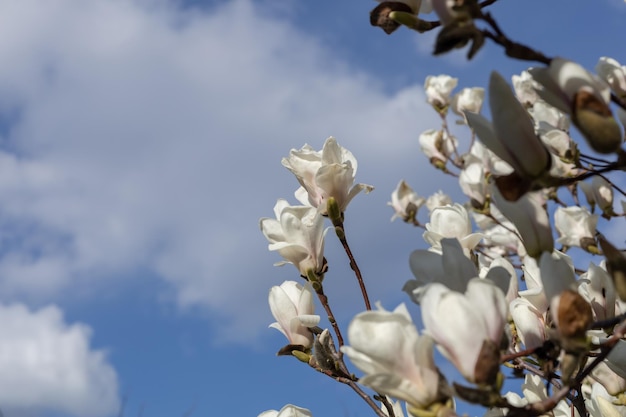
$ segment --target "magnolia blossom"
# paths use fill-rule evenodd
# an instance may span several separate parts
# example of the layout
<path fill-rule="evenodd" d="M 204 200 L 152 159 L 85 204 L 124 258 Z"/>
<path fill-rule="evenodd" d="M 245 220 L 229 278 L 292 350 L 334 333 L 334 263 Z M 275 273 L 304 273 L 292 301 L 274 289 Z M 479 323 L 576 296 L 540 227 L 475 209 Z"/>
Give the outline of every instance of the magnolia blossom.
<path fill-rule="evenodd" d="M 608 57 L 601 57 L 598 62 L 595 68 L 596 72 L 611 88 L 619 97 L 626 97 L 626 66 L 622 66 L 619 62 L 612 58 Z"/>
<path fill-rule="evenodd" d="M 429 159 L 433 163 L 437 163 L 437 162 L 445 164 L 448 159 L 455 151 L 458 145 L 457 139 L 453 136 L 449 136 L 447 132 L 439 130 L 430 129 L 422 133 L 419 138 L 420 147 L 422 151 Z"/>
<path fill-rule="evenodd" d="M 426 199 L 420 196 L 402 179 L 391 195 L 391 202 L 387 203 L 393 208 L 395 212 L 391 219 L 392 221 L 398 218 L 400 218 L 407 222 L 411 221 L 415 221 L 415 217 L 420 207 L 425 203 Z"/>
<path fill-rule="evenodd" d="M 469 281 L 465 294 L 450 290 L 442 284 L 434 283 L 428 286 L 422 300 L 421 307 L 423 321 L 426 329 L 440 347 L 442 352 L 455 366 L 468 381 L 483 384 L 492 384 L 498 372 L 500 360 L 497 348 L 500 344 L 507 316 L 508 304 L 502 291 L 488 280 L 476 278 Z"/>
<path fill-rule="evenodd" d="M 444 238 L 454 238 L 458 239 L 462 247 L 468 251 L 474 248 L 479 242 L 482 237 L 481 233 L 472 233 L 472 228 L 469 215 L 466 208 L 456 202 L 455 204 L 436 208 L 430 213 L 430 222 L 426 224 L 426 230 L 423 235 L 425 241 L 431 245 L 434 249 L 441 249 L 440 241 Z"/>
<path fill-rule="evenodd" d="M 537 101 L 532 108 L 528 110 L 537 128 L 540 132 L 550 128 L 554 128 L 565 131 L 569 131 L 569 118 L 562 112 L 556 108 L 542 101 Z"/>
<path fill-rule="evenodd" d="M 260 219 L 260 227 L 264 235 L 270 243 L 268 247 L 271 251 L 276 250 L 286 260 L 275 265 L 281 265 L 288 263 L 293 263 L 303 276 L 308 276 L 309 272 L 320 273 L 324 268 L 324 237 L 326 232 L 324 228 L 324 219 L 315 208 L 304 206 L 290 206 L 286 200 L 279 199 L 274 207 L 274 211 L 277 219 L 264 218 Z"/>
<path fill-rule="evenodd" d="M 306 145 L 299 150 L 291 149 L 289 157 L 282 158 L 282 164 L 296 176 L 301 186 L 296 192 L 296 198 L 302 203 L 318 208 L 323 215 L 327 215 L 327 200 L 332 197 L 336 200 L 341 212 L 345 210 L 350 201 L 361 191 L 369 192 L 374 188 L 370 185 L 360 184 L 353 185 L 357 169 L 357 162 L 351 152 L 339 145 L 333 137 L 329 137 L 324 144 L 322 151 L 315 151 L 311 146 Z"/>
<path fill-rule="evenodd" d="M 578 291 L 590 305 L 594 316 L 594 320 L 598 321 L 614 317 L 616 309 L 616 294 L 612 279 L 606 270 L 590 262 L 588 270 L 580 276 Z"/>
<path fill-rule="evenodd" d="M 270 289 L 269 298 L 269 305 L 273 316 L 277 321 L 268 326 L 277 329 L 287 337 L 289 344 L 296 345 L 300 345 L 307 349 L 311 348 L 313 344 L 313 335 L 309 328 L 317 325 L 320 320 L 320 316 L 314 314 L 314 304 L 312 291 L 309 285 L 304 286 L 294 281 L 286 281 L 279 286 L 275 286 Z"/>
<path fill-rule="evenodd" d="M 426 201 L 426 206 L 430 213 L 436 208 L 452 204 L 452 199 L 446 194 L 440 190 L 428 197 Z"/>
<path fill-rule="evenodd" d="M 453 96 L 451 104 L 452 110 L 457 114 L 463 116 L 465 111 L 476 113 L 480 113 L 482 106 L 485 92 L 483 88 L 477 87 L 472 88 L 465 88 Z"/>
<path fill-rule="evenodd" d="M 359 382 L 379 392 L 404 401 L 419 409 L 423 409 L 441 399 L 439 388 L 443 381 L 434 363 L 433 352 L 433 340 L 428 336 L 420 336 L 404 304 L 400 304 L 392 313 L 378 306 L 378 310 L 367 311 L 359 314 L 352 320 L 348 328 L 349 346 L 343 346 L 341 350 L 355 366 L 365 373 Z"/>
<path fill-rule="evenodd" d="M 554 219 L 555 228 L 561 237 L 556 241 L 566 246 L 577 246 L 585 249 L 590 245 L 594 245 L 595 241 L 594 237 L 596 233 L 596 227 L 598 219 L 598 215 L 590 213 L 586 208 L 577 206 L 571 206 L 564 208 L 559 206 L 555 212 Z"/>
<path fill-rule="evenodd" d="M 562 159 L 573 160 L 575 150 L 574 143 L 566 132 L 562 130 L 553 128 L 543 132 L 540 137 L 550 152 Z"/>
<path fill-rule="evenodd" d="M 596 383 L 591 386 L 591 391 L 586 393 L 587 400 L 586 402 L 587 408 L 591 417 L 626 417 L 626 406 L 614 404 L 619 402 L 617 398 L 609 394 L 602 384 Z"/>
<path fill-rule="evenodd" d="M 488 148 L 514 168 L 515 172 L 523 178 L 537 178 L 546 172 L 550 165 L 549 153 L 535 132 L 533 124 L 528 113 L 517 99 L 504 79 L 496 72 L 492 72 L 489 85 L 489 101 L 493 122 L 489 122 L 482 115 L 467 112 L 466 116 L 469 124 L 483 143 Z"/>
<path fill-rule="evenodd" d="M 621 128 L 614 118 L 609 107 L 610 97 L 610 90 L 607 85 L 595 77 L 578 64 L 561 58 L 554 58 L 548 68 L 534 68 L 530 70 L 533 78 L 544 87 L 537 92 L 549 104 L 572 116 L 572 121 L 595 151 L 602 153 L 611 153 L 617 151 L 621 146 L 623 138 Z"/>
<path fill-rule="evenodd" d="M 612 213 L 613 199 L 613 186 L 601 176 L 594 176 L 591 183 L 585 182 L 580 182 L 579 186 L 585 195 L 587 201 L 592 208 L 596 205 L 605 213 L 609 214 Z"/>
<path fill-rule="evenodd" d="M 541 346 L 547 338 L 546 311 L 541 311 L 526 298 L 519 297 L 510 302 L 509 306 L 512 318 L 516 328 L 518 337 L 526 349 L 532 349 Z"/>
<path fill-rule="evenodd" d="M 485 204 L 487 195 L 489 191 L 489 187 L 486 179 L 486 175 L 483 164 L 478 162 L 471 162 L 465 164 L 459 176 L 459 184 L 463 193 L 475 202 L 482 206 Z"/>
<path fill-rule="evenodd" d="M 539 86 L 528 71 L 524 71 L 519 75 L 512 75 L 512 81 L 513 85 L 516 95 L 519 100 L 524 106 L 529 107 L 535 104 L 539 99 L 539 97 L 536 90 Z"/>
<path fill-rule="evenodd" d="M 485 172 L 497 176 L 503 176 L 511 174 L 513 172 L 513 168 L 506 162 L 496 155 L 479 141 L 474 141 L 470 150 L 469 154 L 465 154 L 463 158 L 466 164 L 481 163 Z"/>
<path fill-rule="evenodd" d="M 272 410 L 265 411 L 258 415 L 258 417 L 312 417 L 310 410 L 304 408 L 298 407 L 294 405 L 288 404 L 283 407 L 280 411 Z"/>
<path fill-rule="evenodd" d="M 459 79 L 451 77 L 448 75 L 441 75 L 437 76 L 428 76 L 425 81 L 424 88 L 427 98 L 428 103 L 432 105 L 437 110 L 445 109 L 450 103 L 450 95 L 453 89 L 457 86 L 458 80 Z"/>

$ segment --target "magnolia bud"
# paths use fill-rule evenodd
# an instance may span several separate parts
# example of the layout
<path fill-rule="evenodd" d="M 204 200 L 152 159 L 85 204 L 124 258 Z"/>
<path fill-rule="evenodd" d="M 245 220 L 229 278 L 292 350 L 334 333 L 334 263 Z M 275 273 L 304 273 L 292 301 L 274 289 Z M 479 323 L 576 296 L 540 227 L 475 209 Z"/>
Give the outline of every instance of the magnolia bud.
<path fill-rule="evenodd" d="M 574 97 L 572 120 L 587 140 L 592 149 L 600 153 L 612 153 L 617 151 L 621 146 L 623 139 L 621 128 L 613 116 L 608 106 L 593 94 L 584 90 L 580 90 Z"/>

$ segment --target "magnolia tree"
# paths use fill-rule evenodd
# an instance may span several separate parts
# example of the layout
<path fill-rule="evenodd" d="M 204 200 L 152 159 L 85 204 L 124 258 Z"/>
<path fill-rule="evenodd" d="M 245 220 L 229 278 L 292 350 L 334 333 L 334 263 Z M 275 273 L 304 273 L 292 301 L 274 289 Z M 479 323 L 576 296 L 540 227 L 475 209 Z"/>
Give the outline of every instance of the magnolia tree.
<path fill-rule="evenodd" d="M 484 416 L 626 416 L 626 255 L 601 233 L 608 230 L 626 208 L 614 209 L 614 193 L 625 194 L 614 181 L 626 167 L 626 151 L 622 148 L 626 118 L 626 68 L 610 57 L 600 57 L 594 73 L 569 60 L 549 57 L 507 37 L 487 10 L 496 0 L 406 0 L 380 3 L 371 13 L 371 22 L 389 34 L 402 25 L 420 32 L 439 29 L 434 50 L 435 55 L 468 45 L 468 59 L 490 40 L 513 58 L 529 61 L 534 67 L 510 78 L 492 71 L 487 88 L 466 88 L 452 95 L 458 80 L 445 75 L 427 77 L 424 86 L 428 102 L 442 119 L 441 128 L 424 131 L 418 139 L 422 150 L 440 173 L 455 176 L 466 201 L 454 202 L 444 193 L 422 198 L 403 180 L 390 195 L 395 217 L 424 230 L 423 237 L 430 249 L 413 251 L 408 262 L 415 277 L 404 285 L 407 300 L 419 304 L 424 328 L 417 329 L 404 303 L 390 312 L 377 305 L 373 309 L 359 268 L 346 238 L 344 219 L 348 205 L 358 193 L 372 191 L 372 185 L 354 184 L 358 165 L 354 155 L 330 137 L 319 152 L 308 145 L 291 151 L 281 162 L 301 183 L 295 195 L 301 206 L 280 199 L 274 207 L 275 218 L 261 218 L 260 227 L 272 250 L 297 268 L 301 278 L 269 289 L 269 305 L 276 322 L 270 326 L 282 332 L 289 342 L 278 354 L 291 356 L 355 391 L 378 416 L 456 416 L 455 398 L 486 407 Z M 327 264 L 324 254 L 327 220 L 345 250 L 367 309 L 355 315 L 343 335 L 323 287 Z M 466 380 L 447 381 L 434 360 L 436 347 Z M 262 417 L 311 417 L 309 410 L 288 404 L 279 411 L 264 411 Z M 447 125 L 450 110 L 461 117 L 468 140 L 457 140 Z M 586 270 L 575 267 L 569 253 L 587 251 L 591 260 Z M 521 386 L 513 392 L 503 392 L 504 375 L 516 375 Z M 420 20 L 420 16 L 432 8 L 438 13 L 439 21 Z M 316 296 L 324 310 L 324 321 L 314 312 Z M 484 98 L 488 101 L 491 115 L 480 114 Z M 587 141 L 582 148 L 573 137 Z"/>

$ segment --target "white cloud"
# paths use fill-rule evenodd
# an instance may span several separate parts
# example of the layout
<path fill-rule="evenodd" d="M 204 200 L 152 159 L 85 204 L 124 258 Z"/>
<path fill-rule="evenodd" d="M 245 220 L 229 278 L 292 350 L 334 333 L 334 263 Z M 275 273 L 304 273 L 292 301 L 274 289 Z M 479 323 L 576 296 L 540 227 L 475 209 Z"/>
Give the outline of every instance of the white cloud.
<path fill-rule="evenodd" d="M 383 208 L 385 225 L 390 214 L 384 204 L 400 176 L 395 167 L 414 167 L 420 156 L 416 140 L 422 121 L 428 118 L 437 124 L 416 85 L 389 96 L 375 80 L 345 63 L 330 51 L 286 22 L 259 12 L 248 0 L 227 2 L 209 13 L 174 8 L 174 2 L 156 1 L 13 0 L 0 3 L 0 13 L 6 20 L 0 29 L 0 114 L 4 114 L 0 152 L 0 290 L 5 299 L 63 300 L 62 291 L 70 285 L 96 292 L 99 285 L 120 285 L 138 270 L 151 271 L 173 285 L 177 294 L 171 297 L 184 307 L 203 306 L 230 319 L 228 337 L 242 338 L 245 329 L 257 328 L 270 317 L 248 312 L 265 308 L 265 295 L 270 287 L 283 281 L 270 276 L 258 265 L 275 263 L 257 227 L 258 218 L 270 215 L 276 198 L 290 197 L 297 184 L 280 165 L 280 157 L 308 142 L 318 148 L 331 133 L 360 159 L 359 181 L 382 186 L 377 197 L 365 196 Z"/>
<path fill-rule="evenodd" d="M 0 336 L 0 408 L 6 416 L 40 415 L 41 411 L 54 411 L 83 417 L 113 415 L 119 408 L 119 401 L 117 389 L 117 379 L 115 371 L 107 362 L 105 354 L 101 351 L 91 351 L 89 344 L 91 330 L 88 326 L 81 324 L 65 324 L 61 311 L 54 305 L 35 311 L 31 311 L 21 304 L 12 305 L 0 305 L 0 321 L 2 328 Z"/>

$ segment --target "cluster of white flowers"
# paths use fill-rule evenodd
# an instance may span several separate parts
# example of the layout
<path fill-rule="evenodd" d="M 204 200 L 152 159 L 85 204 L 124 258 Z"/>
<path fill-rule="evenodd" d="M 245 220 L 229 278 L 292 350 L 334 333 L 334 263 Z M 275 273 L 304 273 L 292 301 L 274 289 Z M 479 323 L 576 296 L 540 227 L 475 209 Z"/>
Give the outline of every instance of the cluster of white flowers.
<path fill-rule="evenodd" d="M 304 283 L 288 281 L 270 290 L 269 303 L 276 322 L 270 325 L 285 334 L 289 344 L 281 350 L 356 390 L 379 416 L 401 416 L 405 412 L 395 399 L 406 402 L 406 411 L 413 416 L 456 416 L 454 397 L 486 406 L 485 417 L 511 415 L 626 416 L 626 279 L 626 257 L 599 232 L 610 233 L 610 221 L 625 214 L 614 209 L 615 187 L 610 178 L 611 172 L 626 169 L 623 116 L 614 117 L 610 97 L 626 98 L 626 68 L 611 58 L 602 57 L 593 74 L 577 64 L 557 57 L 546 67 L 534 68 L 512 77 L 512 87 L 498 72 L 491 73 L 487 94 L 491 118 L 480 115 L 485 91 L 480 88 L 464 88 L 453 96 L 458 80 L 447 75 L 429 76 L 424 85 L 427 101 L 442 119 L 442 129 L 428 129 L 418 137 L 422 151 L 435 168 L 457 177 L 467 203 L 456 203 L 442 191 L 429 197 L 420 196 L 403 179 L 391 194 L 392 216 L 421 229 L 428 248 L 411 253 L 409 265 L 415 277 L 406 283 L 403 291 L 420 307 L 423 329 L 417 329 L 404 303 L 389 312 L 381 306 L 369 310 L 366 291 L 346 241 L 343 220 L 348 204 L 358 192 L 373 190 L 370 185 L 354 184 L 357 164 L 353 154 L 329 138 L 319 152 L 307 145 L 283 159 L 283 165 L 293 172 L 302 187 L 295 194 L 302 206 L 292 206 L 280 199 L 275 208 L 276 219 L 261 219 L 261 227 L 271 249 L 296 266 Z M 327 267 L 324 255 L 324 218 L 329 217 L 359 279 L 368 310 L 357 314 L 348 326 L 346 342 L 333 318 L 322 282 Z M 469 17 L 452 1 L 406 1 L 400 11 L 415 14 L 433 7 L 446 29 Z M 449 383 L 434 361 L 436 347 L 466 380 Z M 472 140 L 463 141 L 452 133 L 446 120 L 450 110 L 462 117 L 456 124 L 469 131 Z M 503 380 L 512 371 L 525 377 L 518 392 L 502 393 Z M 290 405 L 279 411 L 267 411 L 259 416 L 310 416 L 309 411 Z M 329 315 L 332 330 L 319 328 L 321 318 L 314 314 L 314 293 Z M 359 386 L 374 389 L 383 405 L 373 401 Z M 575 142 L 570 122 L 587 144 Z M 358 380 L 348 368 L 349 363 L 363 372 Z M 427 206 L 427 221 L 420 221 L 420 207 Z M 593 261 L 581 266 L 580 254 Z M 585 150 L 601 155 L 591 157 Z"/>

